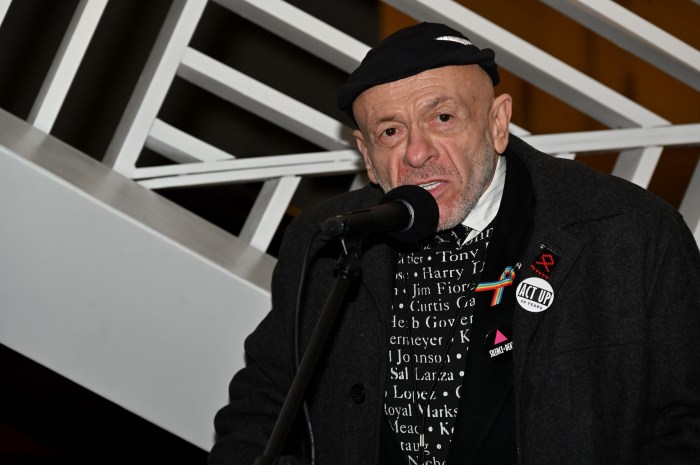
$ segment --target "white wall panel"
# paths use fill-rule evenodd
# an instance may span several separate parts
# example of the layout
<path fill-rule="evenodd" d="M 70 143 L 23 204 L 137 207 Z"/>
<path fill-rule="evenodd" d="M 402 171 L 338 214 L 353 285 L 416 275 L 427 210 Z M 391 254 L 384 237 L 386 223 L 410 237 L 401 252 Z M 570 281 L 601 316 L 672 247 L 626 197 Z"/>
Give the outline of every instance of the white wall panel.
<path fill-rule="evenodd" d="M 0 174 L 0 210 L 4 215 L 0 227 L 0 343 L 5 345 L 206 450 L 213 444 L 213 413 L 227 402 L 227 385 L 232 373 L 243 366 L 242 339 L 252 331 L 269 307 L 268 277 L 276 261 L 232 236 L 39 131 L 2 112 L 0 116 Z"/>

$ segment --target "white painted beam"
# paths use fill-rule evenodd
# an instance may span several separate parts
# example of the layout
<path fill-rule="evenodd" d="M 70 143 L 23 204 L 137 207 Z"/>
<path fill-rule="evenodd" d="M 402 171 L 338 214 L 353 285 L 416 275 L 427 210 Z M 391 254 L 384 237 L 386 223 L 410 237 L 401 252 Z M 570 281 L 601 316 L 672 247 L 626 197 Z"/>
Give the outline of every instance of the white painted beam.
<path fill-rule="evenodd" d="M 232 159 L 235 157 L 224 151 L 182 131 L 170 125 L 159 119 L 156 118 L 146 141 L 146 147 L 164 156 L 169 159 L 178 163 L 209 162 Z"/>
<path fill-rule="evenodd" d="M 540 0 L 548 5 L 628 51 L 653 65 L 660 70 L 674 77 L 696 90 L 700 91 L 700 51 L 692 47 L 617 3 L 610 0 Z"/>
<path fill-rule="evenodd" d="M 523 136 L 523 139 L 535 147 L 544 152 L 553 154 L 570 152 L 583 153 L 605 152 L 632 149 L 642 147 L 667 146 L 700 145 L 700 123 L 694 124 L 676 125 L 670 126 L 577 132 Z"/>
<path fill-rule="evenodd" d="M 175 76 L 183 52 L 189 43 L 208 0 L 174 0 L 134 91 L 105 155 L 103 163 L 128 176 L 133 170 L 139 155 L 146 142 L 149 132 Z"/>
<path fill-rule="evenodd" d="M 226 100 L 251 112 L 325 149 L 334 150 L 347 148 L 347 127 L 330 117 L 216 60 L 192 48 L 188 48 L 183 55 L 181 67 L 178 71 L 179 76 Z"/>
<path fill-rule="evenodd" d="M 511 122 L 509 125 L 509 132 L 519 137 L 522 137 L 530 134 L 530 132 L 523 128 Z"/>
<path fill-rule="evenodd" d="M 243 339 L 254 329 L 270 307 L 270 277 L 276 260 L 206 221 L 8 113 L 0 109 L 0 211 L 4 212 L 0 227 L 0 275 L 0 343 L 201 448 L 210 450 L 214 439 L 213 416 L 228 400 L 227 387 L 231 374 L 244 366 Z"/>
<path fill-rule="evenodd" d="M 213 0 L 225 7 L 271 32 L 349 73 L 358 65 L 369 49 L 367 45 L 336 29 L 288 3 L 281 0 Z"/>
<path fill-rule="evenodd" d="M 42 86 L 27 119 L 30 124 L 45 132 L 49 133 L 61 108 L 97 26 L 107 4 L 107 0 L 81 0 L 74 14 Z"/>
<path fill-rule="evenodd" d="M 137 182 L 141 185 L 152 190 L 177 187 L 211 185 L 215 184 L 258 181 L 295 174 L 304 175 L 326 175 L 350 173 L 355 173 L 364 168 L 355 163 L 346 162 L 332 165 L 325 163 L 311 164 L 292 170 L 288 168 L 274 167 L 261 169 L 253 171 L 236 172 L 224 171 L 212 172 L 182 176 L 149 179 Z"/>
<path fill-rule="evenodd" d="M 135 170 L 133 178 L 139 180 L 169 176 L 179 176 L 221 171 L 243 171 L 254 172 L 259 169 L 274 168 L 280 168 L 290 170 L 285 175 L 303 174 L 305 165 L 317 165 L 326 164 L 331 170 L 334 165 L 350 163 L 359 166 L 362 162 L 361 156 L 354 150 L 342 150 L 301 154 L 281 155 L 245 158 L 199 163 L 186 163 L 175 165 L 139 168 Z M 246 179 L 264 179 L 265 175 L 258 177 L 254 175 L 252 178 L 246 176 Z M 301 167 L 298 173 L 293 172 L 297 167 Z"/>
<path fill-rule="evenodd" d="M 7 12 L 12 2 L 12 0 L 0 0 L 0 25 L 2 24 L 5 18 Z"/>
<path fill-rule="evenodd" d="M 297 176 L 286 176 L 266 181 L 258 195 L 254 204 L 238 237 L 252 246 L 264 252 L 266 251 L 300 182 L 301 178 Z"/>
<path fill-rule="evenodd" d="M 291 167 L 281 167 L 277 166 L 252 170 L 236 171 L 220 171 L 197 174 L 150 179 L 139 181 L 141 185 L 150 189 L 155 189 L 188 186 L 207 185 L 234 182 L 251 182 L 292 175 L 325 175 L 349 173 L 353 173 L 363 170 L 364 166 L 360 160 L 334 163 L 314 163 Z"/>
<path fill-rule="evenodd" d="M 636 184 L 646 189 L 648 187 L 664 147 L 656 146 L 649 147 L 639 148 L 622 151 L 619 155 L 612 172 L 613 175 L 620 177 Z"/>

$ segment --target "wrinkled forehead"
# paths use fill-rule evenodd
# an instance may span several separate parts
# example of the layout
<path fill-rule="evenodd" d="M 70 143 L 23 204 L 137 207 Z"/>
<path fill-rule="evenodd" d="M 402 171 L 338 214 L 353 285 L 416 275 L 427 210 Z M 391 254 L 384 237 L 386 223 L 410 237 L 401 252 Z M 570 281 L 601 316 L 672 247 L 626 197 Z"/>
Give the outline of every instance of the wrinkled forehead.
<path fill-rule="evenodd" d="M 394 114 L 398 115 L 407 111 L 429 111 L 439 107 L 463 105 L 473 109 L 477 109 L 493 100 L 493 85 L 488 75 L 478 65 L 449 66 L 428 70 L 406 78 L 370 87 L 357 96 L 352 105 L 353 115 L 358 126 L 374 123 L 378 120 L 390 120 Z"/>

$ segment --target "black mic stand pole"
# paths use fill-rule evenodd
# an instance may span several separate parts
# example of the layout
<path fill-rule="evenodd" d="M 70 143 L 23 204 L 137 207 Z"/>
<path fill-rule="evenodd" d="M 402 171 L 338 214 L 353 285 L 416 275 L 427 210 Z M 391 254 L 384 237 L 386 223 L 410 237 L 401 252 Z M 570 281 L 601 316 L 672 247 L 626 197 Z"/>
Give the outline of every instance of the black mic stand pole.
<path fill-rule="evenodd" d="M 303 356 L 271 435 L 262 456 L 256 458 L 255 465 L 276 465 L 285 443 L 290 430 L 297 416 L 300 407 L 303 401 L 309 383 L 333 325 L 336 320 L 346 293 L 352 282 L 358 278 L 360 273 L 359 263 L 361 258 L 361 238 L 353 240 L 350 245 L 343 239 L 344 252 L 337 261 L 333 273 L 335 279 L 313 332 L 307 348 Z"/>

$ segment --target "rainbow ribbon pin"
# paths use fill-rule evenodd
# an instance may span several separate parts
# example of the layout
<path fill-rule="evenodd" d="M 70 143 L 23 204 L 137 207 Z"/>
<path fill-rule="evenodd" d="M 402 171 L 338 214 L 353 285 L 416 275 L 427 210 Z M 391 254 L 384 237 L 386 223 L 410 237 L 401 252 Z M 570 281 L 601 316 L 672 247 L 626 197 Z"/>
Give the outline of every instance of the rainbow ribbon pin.
<path fill-rule="evenodd" d="M 491 291 L 495 291 L 491 302 L 492 307 L 499 304 L 502 299 L 504 288 L 511 285 L 515 278 L 516 274 L 513 267 L 509 266 L 505 268 L 498 281 L 490 282 L 486 282 L 478 284 L 475 290 L 476 292 Z"/>

